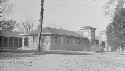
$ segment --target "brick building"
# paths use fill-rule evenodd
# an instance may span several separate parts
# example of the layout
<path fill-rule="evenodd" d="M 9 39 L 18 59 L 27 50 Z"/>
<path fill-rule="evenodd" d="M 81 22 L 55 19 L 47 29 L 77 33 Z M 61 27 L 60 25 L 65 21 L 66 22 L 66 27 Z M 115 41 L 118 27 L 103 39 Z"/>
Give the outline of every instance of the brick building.
<path fill-rule="evenodd" d="M 43 45 L 42 45 L 44 50 L 46 51 L 53 50 L 62 50 L 77 51 L 81 51 L 89 49 L 89 43 L 90 43 L 89 39 L 83 36 L 72 31 L 65 30 L 53 28 L 47 27 L 45 28 L 43 28 L 42 33 L 42 41 Z M 24 32 L 26 33 L 20 32 L 15 32 L 12 34 L 16 33 L 18 35 L 15 35 L 15 37 L 20 36 L 21 41 L 20 41 L 21 43 L 19 44 L 22 44 L 21 47 L 18 48 L 26 47 L 25 48 L 33 49 L 37 49 L 38 43 L 38 32 L 40 31 L 36 30 L 32 30 L 34 31 Z M 5 34 L 1 34 L 2 37 L 2 35 L 4 36 Z M 0 47 L 1 48 L 7 48 L 5 47 Z M 15 43 L 17 42 L 19 41 L 15 41 Z M 4 41 L 0 42 L 1 43 Z M 9 49 L 9 44 L 8 47 Z"/>

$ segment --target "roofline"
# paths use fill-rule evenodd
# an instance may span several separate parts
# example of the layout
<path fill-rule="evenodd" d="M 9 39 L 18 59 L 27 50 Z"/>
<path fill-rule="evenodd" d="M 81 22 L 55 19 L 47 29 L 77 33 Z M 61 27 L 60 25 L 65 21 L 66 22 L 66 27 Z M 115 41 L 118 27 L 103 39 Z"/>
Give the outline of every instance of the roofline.
<path fill-rule="evenodd" d="M 38 34 L 18 34 L 22 36 L 33 36 L 35 35 L 38 36 Z M 43 35 L 61 35 L 62 34 L 42 33 Z M 77 36 L 81 38 L 88 38 L 83 36 L 83 37 L 82 36 Z M 72 35 L 69 35 L 69 36 L 77 37 Z M 65 36 L 68 36 L 68 35 L 65 35 Z M 63 35 L 63 34 L 62 35 Z"/>

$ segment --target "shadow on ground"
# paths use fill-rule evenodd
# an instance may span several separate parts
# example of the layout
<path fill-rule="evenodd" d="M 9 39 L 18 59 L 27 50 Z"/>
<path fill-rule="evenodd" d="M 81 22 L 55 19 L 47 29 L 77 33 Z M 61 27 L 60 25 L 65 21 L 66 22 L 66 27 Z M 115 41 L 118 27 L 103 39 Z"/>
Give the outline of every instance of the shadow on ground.
<path fill-rule="evenodd" d="M 33 52 L 32 54 L 30 53 L 16 53 L 6 52 L 2 52 L 4 53 L 0 53 L 0 59 L 10 59 L 14 58 L 15 60 L 15 58 L 26 57 L 34 57 Z"/>
<path fill-rule="evenodd" d="M 44 51 L 46 52 L 41 53 L 43 52 L 37 54 L 40 54 L 38 55 L 47 54 L 53 54 L 66 55 L 93 55 L 91 54 L 86 52 L 76 51 Z"/>
<path fill-rule="evenodd" d="M 14 58 L 17 57 L 15 58 L 20 57 L 33 57 L 37 55 L 41 55 L 52 54 L 67 55 L 93 55 L 91 54 L 86 52 L 76 51 L 46 51 L 37 53 L 36 51 L 22 50 L 20 51 L 0 51 L 0 59 L 4 59 L 8 58 L 6 59 L 10 58 Z"/>

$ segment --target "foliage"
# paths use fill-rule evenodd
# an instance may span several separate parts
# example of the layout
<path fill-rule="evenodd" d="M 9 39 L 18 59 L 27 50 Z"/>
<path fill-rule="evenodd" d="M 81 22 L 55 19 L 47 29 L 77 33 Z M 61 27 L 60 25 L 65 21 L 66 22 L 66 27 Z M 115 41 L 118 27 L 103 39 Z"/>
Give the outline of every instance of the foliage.
<path fill-rule="evenodd" d="M 108 41 L 107 39 L 108 46 L 109 44 L 111 48 L 112 47 L 116 49 L 119 45 L 119 43 L 117 43 L 117 41 L 113 38 L 111 37 L 113 36 L 107 35 L 107 37 Z"/>
<path fill-rule="evenodd" d="M 104 52 L 104 50 L 102 46 L 96 45 L 92 45 L 91 48 L 91 50 L 97 53 L 100 52 Z"/>
<path fill-rule="evenodd" d="M 26 19 L 23 23 L 22 21 L 22 29 L 25 31 L 29 31 L 33 30 L 34 25 L 32 24 L 34 24 L 34 20 L 30 18 Z"/>
<path fill-rule="evenodd" d="M 104 16 L 108 16 L 112 18 L 114 17 L 114 13 L 118 11 L 119 9 L 123 8 L 124 4 L 124 0 L 109 0 L 104 6 L 103 8 L 104 12 L 103 11 Z"/>
<path fill-rule="evenodd" d="M 15 23 L 16 25 L 16 21 L 12 20 L 2 20 L 4 21 L 0 21 L 0 26 L 2 30 L 12 31 L 14 28 Z"/>
<path fill-rule="evenodd" d="M 6 15 L 10 15 L 14 10 L 14 3 L 11 2 L 13 1 L 7 0 L 0 0 L 0 5 L 1 7 L 0 12 L 1 10 L 1 15 L 3 18 L 8 16 Z"/>
<path fill-rule="evenodd" d="M 120 46 L 124 46 L 125 42 L 125 8 L 123 8 L 124 4 L 124 1 L 122 0 L 118 0 L 118 4 L 116 5 L 115 12 L 112 14 L 114 15 L 111 21 L 111 23 L 109 23 L 109 24 L 106 29 L 107 29 L 108 42 L 111 46 L 116 47 Z"/>

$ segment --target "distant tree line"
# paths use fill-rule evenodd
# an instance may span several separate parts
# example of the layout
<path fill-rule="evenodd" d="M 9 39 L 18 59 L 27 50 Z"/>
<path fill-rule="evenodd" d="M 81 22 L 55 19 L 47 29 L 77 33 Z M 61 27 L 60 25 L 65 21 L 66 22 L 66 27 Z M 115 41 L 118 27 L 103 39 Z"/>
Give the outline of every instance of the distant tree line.
<path fill-rule="evenodd" d="M 13 2 L 10 0 L 0 0 L 0 28 L 1 30 L 12 31 L 24 31 L 22 32 L 26 31 L 30 31 L 33 30 L 33 25 L 34 27 L 33 23 L 34 25 L 34 19 L 32 18 L 28 18 L 20 23 L 19 24 L 16 20 L 12 19 L 7 19 L 8 16 L 11 15 L 12 12 L 13 14 L 15 6 Z"/>
<path fill-rule="evenodd" d="M 22 31 L 20 32 L 28 31 L 32 31 L 34 26 L 34 21 L 32 20 L 27 19 L 24 21 L 20 23 L 19 23 L 16 21 L 12 19 L 10 20 L 6 20 L 0 21 L 0 27 L 2 30 L 11 31 Z"/>

